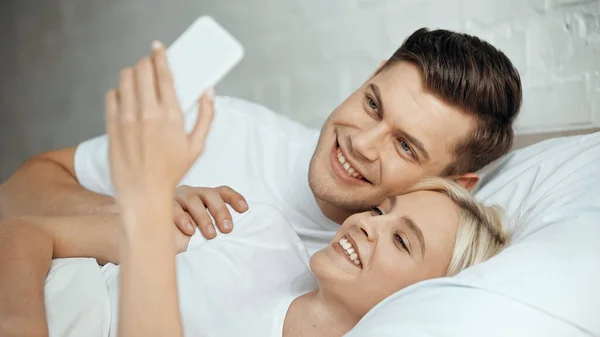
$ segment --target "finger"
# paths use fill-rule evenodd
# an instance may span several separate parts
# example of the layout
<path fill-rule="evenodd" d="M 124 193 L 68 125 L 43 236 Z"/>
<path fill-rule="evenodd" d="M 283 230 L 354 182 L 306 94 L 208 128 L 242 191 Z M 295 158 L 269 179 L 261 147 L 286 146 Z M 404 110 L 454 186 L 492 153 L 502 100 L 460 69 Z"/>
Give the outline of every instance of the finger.
<path fill-rule="evenodd" d="M 119 126 L 120 141 L 127 153 L 127 156 L 132 158 L 140 156 L 139 145 L 139 131 L 136 124 L 137 120 L 137 109 L 135 89 L 134 87 L 133 70 L 129 68 L 125 68 L 120 72 L 119 97 L 119 106 L 117 118 Z"/>
<path fill-rule="evenodd" d="M 211 219 L 205 206 L 199 198 L 195 195 L 188 197 L 185 201 L 185 210 L 189 213 L 201 232 L 205 238 L 210 239 L 214 238 L 216 235 L 216 233 L 212 219 Z"/>
<path fill-rule="evenodd" d="M 109 152 L 110 155 L 116 154 L 121 148 L 121 144 L 119 132 L 118 113 L 118 96 L 116 90 L 109 90 L 105 96 L 105 116 L 106 132 L 108 136 Z"/>
<path fill-rule="evenodd" d="M 136 96 L 134 87 L 133 70 L 130 68 L 126 68 L 121 70 L 120 74 L 119 93 L 119 119 L 126 121 L 132 121 L 136 120 Z"/>
<path fill-rule="evenodd" d="M 232 207 L 236 212 L 242 213 L 248 210 L 248 206 L 246 201 L 244 197 L 239 193 L 231 188 L 227 186 L 220 186 L 218 189 L 221 197 L 224 201 Z"/>
<path fill-rule="evenodd" d="M 193 129 L 189 136 L 191 155 L 194 160 L 200 155 L 204 148 L 207 135 L 208 135 L 214 115 L 214 90 L 210 88 L 201 96 L 198 115 Z"/>
<path fill-rule="evenodd" d="M 136 91 L 140 104 L 140 111 L 144 114 L 155 110 L 153 109 L 148 109 L 155 106 L 157 101 L 156 97 L 154 72 L 150 58 L 144 57 L 135 65 L 135 79 Z"/>
<path fill-rule="evenodd" d="M 115 139 L 118 135 L 118 125 L 117 121 L 118 109 L 117 92 L 111 89 L 106 93 L 105 98 L 105 114 L 106 132 L 110 140 L 111 139 Z"/>
<path fill-rule="evenodd" d="M 195 231 L 195 225 L 192 220 L 188 213 L 184 211 L 184 210 L 178 202 L 174 202 L 173 209 L 173 220 L 175 224 L 179 229 L 182 232 L 187 235 L 193 235 Z"/>
<path fill-rule="evenodd" d="M 178 254 L 186 251 L 191 237 L 183 233 L 177 229 L 174 229 L 175 233 L 174 232 L 175 239 L 175 243 L 176 253 Z"/>
<path fill-rule="evenodd" d="M 215 220 L 217 224 L 218 229 L 223 233 L 228 233 L 232 231 L 232 218 L 230 212 L 227 208 L 223 199 L 217 194 L 211 195 L 205 195 L 202 199 L 204 203 L 207 207 L 210 213 Z"/>
<path fill-rule="evenodd" d="M 163 105 L 171 110 L 180 110 L 179 103 L 175 90 L 171 71 L 167 60 L 166 51 L 163 44 L 158 41 L 154 41 L 152 44 L 153 51 L 152 58 L 155 74 L 155 79 L 157 83 L 158 93 L 158 98 Z"/>

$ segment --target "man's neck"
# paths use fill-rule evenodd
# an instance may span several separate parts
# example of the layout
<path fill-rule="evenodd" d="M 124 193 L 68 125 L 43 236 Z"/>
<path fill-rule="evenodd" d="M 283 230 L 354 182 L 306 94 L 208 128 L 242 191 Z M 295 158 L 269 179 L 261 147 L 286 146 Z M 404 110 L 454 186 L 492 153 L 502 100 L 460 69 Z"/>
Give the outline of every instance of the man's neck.
<path fill-rule="evenodd" d="M 353 214 L 351 211 L 341 209 L 327 202 L 315 197 L 315 199 L 322 213 L 328 218 L 334 222 L 338 224 L 342 224 L 347 218 Z"/>
<path fill-rule="evenodd" d="M 283 332 L 283 337 L 302 337 L 341 336 L 348 332 L 357 324 L 361 317 L 354 315 L 349 311 L 340 303 L 330 298 L 326 298 L 317 290 L 301 296 L 295 299 L 290 306 L 285 317 Z"/>

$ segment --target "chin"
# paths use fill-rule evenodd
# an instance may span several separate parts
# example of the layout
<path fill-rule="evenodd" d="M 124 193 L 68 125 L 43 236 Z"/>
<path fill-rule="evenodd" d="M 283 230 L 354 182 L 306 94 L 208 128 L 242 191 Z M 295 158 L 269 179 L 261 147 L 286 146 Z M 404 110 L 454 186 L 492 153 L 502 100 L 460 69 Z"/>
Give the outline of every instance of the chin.
<path fill-rule="evenodd" d="M 372 205 L 379 204 L 379 199 L 368 197 L 370 193 L 364 189 L 356 189 L 346 186 L 341 186 L 335 182 L 332 178 L 323 175 L 311 174 L 313 172 L 309 172 L 309 186 L 316 199 L 329 205 L 333 208 L 340 210 L 340 212 L 352 214 L 365 211 L 370 210 Z M 375 202 L 370 202 L 373 200 L 378 200 Z"/>
<path fill-rule="evenodd" d="M 321 287 L 328 284 L 335 283 L 337 279 L 341 276 L 342 271 L 333 262 L 326 251 L 329 247 L 329 244 L 327 247 L 319 251 L 312 255 L 309 262 L 309 266 L 311 270 L 318 282 Z"/>

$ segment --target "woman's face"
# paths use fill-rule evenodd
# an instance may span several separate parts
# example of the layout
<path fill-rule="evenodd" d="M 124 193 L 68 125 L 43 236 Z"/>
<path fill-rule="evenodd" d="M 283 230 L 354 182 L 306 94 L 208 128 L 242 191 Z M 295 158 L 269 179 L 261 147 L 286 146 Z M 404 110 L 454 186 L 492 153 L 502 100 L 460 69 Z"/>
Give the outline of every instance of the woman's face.
<path fill-rule="evenodd" d="M 310 262 L 310 266 L 318 281 L 320 292 L 327 296 L 333 296 L 345 306 L 361 316 L 386 297 L 399 290 L 419 281 L 444 276 L 452 257 L 458 224 L 459 207 L 444 194 L 430 191 L 419 191 L 388 199 L 374 211 L 356 214 L 348 218 L 342 225 L 329 246 L 313 255 Z"/>

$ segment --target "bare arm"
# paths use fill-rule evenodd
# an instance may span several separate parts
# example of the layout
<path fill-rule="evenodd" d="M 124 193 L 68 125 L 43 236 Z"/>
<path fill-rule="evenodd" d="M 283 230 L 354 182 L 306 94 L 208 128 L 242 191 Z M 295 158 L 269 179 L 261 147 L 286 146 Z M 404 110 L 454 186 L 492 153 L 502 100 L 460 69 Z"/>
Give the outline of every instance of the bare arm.
<path fill-rule="evenodd" d="M 163 239 L 170 229 L 170 215 L 169 200 L 156 200 L 151 201 L 154 211 L 138 210 L 130 209 L 131 213 L 123 214 L 123 221 L 128 222 L 121 227 L 120 245 L 121 253 L 119 323 L 119 334 L 125 336 L 182 336 L 178 300 L 175 261 L 172 254 L 165 253 L 173 250 L 173 241 Z"/>
<path fill-rule="evenodd" d="M 86 189 L 80 185 L 76 178 L 74 166 L 75 147 L 41 154 L 31 159 L 27 162 L 0 187 L 0 217 L 27 215 L 67 215 L 100 213 L 114 210 L 114 198 L 95 193 Z"/>
<path fill-rule="evenodd" d="M 73 215 L 118 213 L 118 208 L 113 197 L 96 193 L 83 187 L 77 180 L 74 165 L 74 159 L 76 148 L 72 147 L 41 154 L 31 159 L 27 162 L 0 187 L 0 218 L 20 216 L 69 216 Z M 173 222 L 184 234 L 193 235 L 196 225 L 207 239 L 215 238 L 214 224 L 208 214 L 207 209 L 216 220 L 218 229 L 222 232 L 228 233 L 233 229 L 224 225 L 226 219 L 231 225 L 231 216 L 224 203 L 230 204 L 237 212 L 245 212 L 247 208 L 244 197 L 232 189 L 224 186 L 216 188 L 181 186 L 176 189 Z"/>
<path fill-rule="evenodd" d="M 43 294 L 44 281 L 50 267 L 52 258 L 77 257 L 94 257 L 102 264 L 109 262 L 118 263 L 120 259 L 118 245 L 120 216 L 113 214 L 61 217 L 32 217 L 6 218 L 0 220 L 0 294 L 0 336 L 47 336 L 48 332 L 47 328 Z M 189 238 L 172 226 L 160 226 L 166 230 L 154 232 L 150 235 L 163 235 L 161 242 L 169 242 L 171 251 L 175 247 L 177 252 L 185 251 Z M 150 265 L 156 259 L 174 258 L 172 253 L 159 256 L 156 251 L 152 251 L 145 257 Z M 149 220 L 140 226 L 140 230 L 153 231 L 147 224 L 154 222 Z M 164 240 L 164 236 L 172 235 L 175 234 L 175 241 Z M 140 233 L 135 237 L 143 241 L 145 234 Z M 132 245 L 132 249 L 138 249 L 139 242 Z M 143 253 L 143 249 L 136 253 Z"/>
<path fill-rule="evenodd" d="M 48 336 L 46 321 L 43 292 L 43 288 L 45 277 L 49 269 L 52 257 L 52 241 L 51 236 L 34 226 L 23 225 L 14 221 L 5 219 L 0 222 L 0 271 L 0 321 L 0 335 L 7 337 L 28 336 Z"/>

